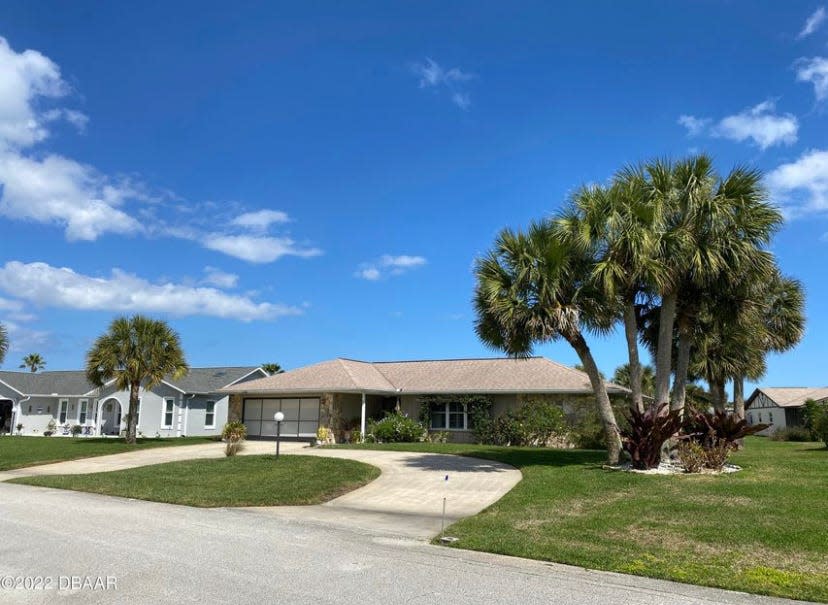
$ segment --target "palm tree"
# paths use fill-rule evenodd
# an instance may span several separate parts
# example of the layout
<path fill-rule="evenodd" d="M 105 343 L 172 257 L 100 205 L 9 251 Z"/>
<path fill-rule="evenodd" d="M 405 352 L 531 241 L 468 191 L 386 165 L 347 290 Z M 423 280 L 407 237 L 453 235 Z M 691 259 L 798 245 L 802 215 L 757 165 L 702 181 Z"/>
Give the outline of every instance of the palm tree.
<path fill-rule="evenodd" d="M 775 270 L 773 258 L 765 249 L 773 234 L 782 225 L 782 217 L 778 210 L 767 202 L 767 193 L 762 184 L 762 173 L 755 170 L 737 167 L 723 179 L 716 178 L 715 186 L 709 192 L 711 198 L 697 200 L 698 211 L 692 217 L 692 237 L 696 248 L 692 254 L 699 258 L 690 262 L 689 269 L 679 281 L 679 297 L 676 313 L 676 323 L 678 330 L 678 350 L 671 408 L 681 410 L 684 406 L 688 371 L 694 334 L 698 327 L 698 316 L 704 306 L 714 299 L 725 305 L 738 305 L 741 298 L 739 291 L 745 282 L 762 283 L 771 278 Z M 721 318 L 721 311 L 713 311 Z"/>
<path fill-rule="evenodd" d="M 33 373 L 43 369 L 47 364 L 41 355 L 37 353 L 31 353 L 24 357 L 20 366 L 21 369 L 28 368 Z"/>
<path fill-rule="evenodd" d="M 270 375 L 279 374 L 284 372 L 279 363 L 265 363 L 261 365 L 262 369 Z"/>
<path fill-rule="evenodd" d="M 641 366 L 640 374 L 641 378 L 641 390 L 643 395 L 649 397 L 653 397 L 655 380 L 655 373 L 653 368 L 649 363 Z M 631 383 L 631 375 L 630 364 L 626 363 L 616 367 L 611 382 L 629 388 Z"/>
<path fill-rule="evenodd" d="M 0 322 L 0 365 L 4 362 L 9 346 L 9 341 L 7 328 Z"/>
<path fill-rule="evenodd" d="M 760 351 L 763 357 L 770 352 L 780 353 L 791 349 L 800 341 L 804 334 L 805 324 L 805 317 L 804 313 L 805 301 L 804 289 L 798 280 L 783 276 L 777 270 L 769 281 L 754 284 L 753 292 L 756 300 L 757 313 L 751 317 L 753 324 L 749 327 L 752 338 L 751 348 Z M 748 365 L 732 375 L 734 395 L 734 413 L 740 418 L 744 418 L 745 409 L 744 394 L 744 381 L 746 377 L 755 380 L 759 378 L 758 368 Z"/>
<path fill-rule="evenodd" d="M 642 300 L 648 297 L 652 285 L 663 284 L 663 265 L 657 262 L 658 228 L 662 209 L 651 193 L 651 187 L 644 169 L 640 167 L 628 167 L 617 173 L 610 187 L 594 186 L 584 187 L 574 195 L 570 207 L 559 220 L 564 237 L 570 242 L 596 258 L 592 276 L 608 297 L 619 299 L 622 306 L 622 317 L 627 347 L 629 375 L 628 385 L 632 393 L 632 403 L 639 411 L 644 412 L 642 389 L 642 369 L 638 348 L 638 328 Z"/>
<path fill-rule="evenodd" d="M 189 369 L 177 333 L 164 322 L 139 315 L 130 318 L 119 317 L 110 324 L 108 331 L 97 339 L 87 354 L 86 375 L 88 381 L 99 388 L 112 379 L 118 390 L 129 390 L 130 396 L 127 418 L 126 443 L 136 443 L 136 424 L 139 401 L 140 388 L 150 389 L 160 384 L 166 377 L 179 378 L 187 373 Z"/>
<path fill-rule="evenodd" d="M 476 314 L 475 329 L 482 342 L 516 357 L 531 355 L 535 344 L 564 338 L 577 353 L 595 393 L 598 411 L 605 433 L 609 463 L 617 463 L 620 452 L 620 439 L 617 425 L 604 382 L 582 331 L 608 332 L 618 314 L 618 308 L 590 279 L 595 260 L 578 247 L 567 242 L 556 222 L 534 223 L 524 234 L 505 229 L 499 234 L 492 249 L 476 262 L 476 284 L 474 298 Z"/>

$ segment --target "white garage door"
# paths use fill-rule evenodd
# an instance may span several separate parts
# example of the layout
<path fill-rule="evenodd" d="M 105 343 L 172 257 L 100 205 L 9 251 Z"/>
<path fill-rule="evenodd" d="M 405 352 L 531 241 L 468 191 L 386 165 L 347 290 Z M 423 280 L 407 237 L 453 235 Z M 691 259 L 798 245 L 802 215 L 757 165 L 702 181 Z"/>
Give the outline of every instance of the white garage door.
<path fill-rule="evenodd" d="M 319 420 L 319 398 L 269 398 L 265 399 L 244 399 L 243 422 L 247 426 L 248 435 L 253 436 L 275 437 L 277 428 L 274 419 L 274 414 L 280 410 L 285 416 L 281 426 L 281 435 L 287 437 L 312 437 L 316 436 Z"/>

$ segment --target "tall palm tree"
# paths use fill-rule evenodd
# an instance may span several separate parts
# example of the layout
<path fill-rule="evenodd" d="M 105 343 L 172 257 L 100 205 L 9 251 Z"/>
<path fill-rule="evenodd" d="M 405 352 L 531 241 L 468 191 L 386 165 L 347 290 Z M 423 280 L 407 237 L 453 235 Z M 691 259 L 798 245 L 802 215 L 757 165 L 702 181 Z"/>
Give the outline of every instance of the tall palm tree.
<path fill-rule="evenodd" d="M 482 342 L 516 357 L 531 355 L 535 344 L 562 338 L 573 347 L 589 377 L 605 434 L 609 463 L 617 463 L 620 452 L 620 437 L 604 381 L 584 335 L 584 331 L 605 332 L 611 328 L 618 314 L 618 308 L 590 279 L 595 259 L 566 241 L 557 224 L 548 221 L 534 224 L 523 234 L 506 229 L 500 233 L 489 253 L 476 261 L 476 285 L 474 295 L 476 315 L 475 329 Z"/>
<path fill-rule="evenodd" d="M 716 180 L 707 198 L 699 197 L 696 210 L 691 216 L 691 233 L 695 248 L 688 269 L 679 280 L 676 320 L 678 346 L 671 408 L 680 410 L 684 407 L 688 372 L 694 335 L 698 330 L 698 317 L 704 306 L 713 301 L 738 308 L 742 297 L 739 292 L 745 282 L 762 283 L 773 276 L 776 267 L 773 258 L 765 249 L 773 234 L 782 225 L 782 217 L 778 210 L 768 203 L 761 172 L 737 166 L 723 180 L 711 173 Z M 721 318 L 721 311 L 713 311 Z"/>
<path fill-rule="evenodd" d="M 0 323 L 0 364 L 2 364 L 8 351 L 9 345 L 8 331 L 4 324 Z"/>
<path fill-rule="evenodd" d="M 21 369 L 28 368 L 33 373 L 43 369 L 46 365 L 45 359 L 39 353 L 31 353 L 24 357 L 20 366 Z"/>
<path fill-rule="evenodd" d="M 179 378 L 187 373 L 189 369 L 177 333 L 164 322 L 139 315 L 128 318 L 124 317 L 116 318 L 110 325 L 108 331 L 97 339 L 87 354 L 86 365 L 86 377 L 91 384 L 100 387 L 114 378 L 116 389 L 130 391 L 127 419 L 126 442 L 135 444 L 140 388 L 150 389 L 158 385 L 167 377 Z"/>
<path fill-rule="evenodd" d="M 564 237 L 570 242 L 596 258 L 592 276 L 609 298 L 619 298 L 622 306 L 622 317 L 627 348 L 629 376 L 628 386 L 631 390 L 633 404 L 640 412 L 644 410 L 642 390 L 642 368 L 638 348 L 638 327 L 642 299 L 646 299 L 653 284 L 663 285 L 663 265 L 656 260 L 661 207 L 651 193 L 651 187 L 644 169 L 640 167 L 628 167 L 617 173 L 609 187 L 592 185 L 581 189 L 574 195 L 570 206 L 559 220 Z"/>

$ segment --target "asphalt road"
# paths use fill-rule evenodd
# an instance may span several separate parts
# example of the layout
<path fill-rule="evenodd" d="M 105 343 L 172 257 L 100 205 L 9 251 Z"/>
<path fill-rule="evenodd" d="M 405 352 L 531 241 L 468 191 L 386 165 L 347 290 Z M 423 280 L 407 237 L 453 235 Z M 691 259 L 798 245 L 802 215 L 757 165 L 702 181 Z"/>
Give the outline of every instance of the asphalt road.
<path fill-rule="evenodd" d="M 252 511 L 225 509 L 199 509 L 0 483 L 0 603 L 235 603 L 441 603 L 602 604 L 753 604 L 792 603 L 786 601 L 538 562 L 431 546 L 420 542 L 339 529 L 283 517 L 273 518 Z M 10 575 L 19 588 L 8 588 Z M 39 591 L 25 586 L 40 583 Z"/>

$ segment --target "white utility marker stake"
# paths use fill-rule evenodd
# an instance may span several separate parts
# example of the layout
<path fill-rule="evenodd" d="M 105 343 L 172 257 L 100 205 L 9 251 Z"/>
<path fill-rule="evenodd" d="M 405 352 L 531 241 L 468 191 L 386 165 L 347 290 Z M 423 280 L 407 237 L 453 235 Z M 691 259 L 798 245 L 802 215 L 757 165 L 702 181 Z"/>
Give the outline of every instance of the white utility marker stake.
<path fill-rule="evenodd" d="M 444 489 L 443 505 L 442 510 L 441 531 L 441 535 L 443 534 L 445 526 L 446 501 L 447 497 L 445 496 L 446 492 Z M 450 475 L 446 475 L 444 481 L 447 489 L 447 483 Z"/>

